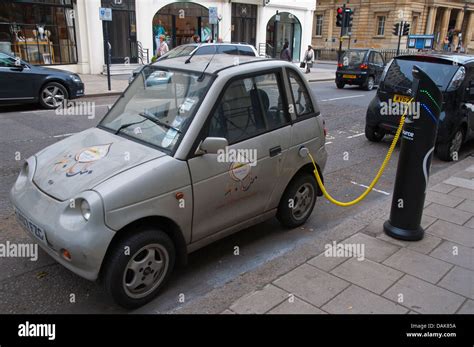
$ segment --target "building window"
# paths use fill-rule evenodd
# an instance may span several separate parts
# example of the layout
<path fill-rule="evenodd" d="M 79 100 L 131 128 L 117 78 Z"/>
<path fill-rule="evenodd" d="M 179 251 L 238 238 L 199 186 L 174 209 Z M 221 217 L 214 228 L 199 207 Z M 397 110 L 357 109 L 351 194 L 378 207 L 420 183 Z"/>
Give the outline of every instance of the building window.
<path fill-rule="evenodd" d="M 323 28 L 323 15 L 316 15 L 316 30 L 315 35 L 318 36 L 322 36 Z"/>
<path fill-rule="evenodd" d="M 71 0 L 31 0 L 27 2 L 15 0 L 0 2 L 0 51 L 20 58 L 32 64 L 44 65 L 65 64 L 77 63 L 77 56 L 76 37 L 73 5 Z"/>
<path fill-rule="evenodd" d="M 384 16 L 377 16 L 377 36 L 384 36 L 385 29 L 386 17 Z"/>

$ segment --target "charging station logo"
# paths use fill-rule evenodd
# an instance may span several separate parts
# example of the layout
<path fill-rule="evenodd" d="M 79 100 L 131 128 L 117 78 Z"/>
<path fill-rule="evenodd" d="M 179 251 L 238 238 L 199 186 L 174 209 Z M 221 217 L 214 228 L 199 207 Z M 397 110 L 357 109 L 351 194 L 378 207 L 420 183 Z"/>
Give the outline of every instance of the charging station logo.
<path fill-rule="evenodd" d="M 403 130 L 402 134 L 404 139 L 412 141 L 414 140 L 414 132 L 406 131 L 408 130 Z"/>

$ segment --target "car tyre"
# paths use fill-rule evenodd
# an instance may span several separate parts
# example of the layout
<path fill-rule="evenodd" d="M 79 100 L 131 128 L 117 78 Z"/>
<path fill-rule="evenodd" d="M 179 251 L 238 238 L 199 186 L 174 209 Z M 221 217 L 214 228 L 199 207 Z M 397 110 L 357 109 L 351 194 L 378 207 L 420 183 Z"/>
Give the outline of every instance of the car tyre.
<path fill-rule="evenodd" d="M 336 82 L 336 85 L 338 89 L 343 89 L 345 87 L 345 83 L 341 82 Z"/>
<path fill-rule="evenodd" d="M 313 174 L 305 173 L 297 176 L 290 182 L 285 191 L 280 202 L 277 212 L 277 218 L 281 224 L 287 228 L 295 228 L 300 226 L 305 223 L 311 214 L 315 205 L 318 191 L 316 179 Z"/>
<path fill-rule="evenodd" d="M 55 82 L 50 82 L 43 86 L 40 92 L 39 99 L 40 104 L 43 108 L 50 109 L 56 109 L 60 107 L 66 103 L 69 96 L 66 88 L 62 84 Z"/>
<path fill-rule="evenodd" d="M 454 153 L 459 153 L 459 151 L 463 142 L 465 134 L 462 128 L 458 128 L 454 134 L 448 142 L 438 144 L 436 148 L 436 154 L 438 158 L 444 161 L 453 161 Z"/>
<path fill-rule="evenodd" d="M 160 290 L 167 282 L 174 267 L 176 256 L 174 244 L 167 234 L 160 230 L 149 229 L 145 229 L 120 240 L 113 248 L 107 257 L 104 268 L 103 283 L 106 290 L 111 296 L 117 304 L 127 309 L 133 309 L 142 306 L 156 297 Z"/>
<path fill-rule="evenodd" d="M 385 134 L 385 132 L 384 132 L 377 127 L 366 125 L 365 128 L 365 135 L 368 140 L 372 142 L 379 142 L 384 138 Z"/>
<path fill-rule="evenodd" d="M 373 90 L 373 89 L 375 85 L 375 81 L 373 76 L 369 76 L 367 79 L 367 80 L 363 87 L 365 90 L 369 91 Z"/>

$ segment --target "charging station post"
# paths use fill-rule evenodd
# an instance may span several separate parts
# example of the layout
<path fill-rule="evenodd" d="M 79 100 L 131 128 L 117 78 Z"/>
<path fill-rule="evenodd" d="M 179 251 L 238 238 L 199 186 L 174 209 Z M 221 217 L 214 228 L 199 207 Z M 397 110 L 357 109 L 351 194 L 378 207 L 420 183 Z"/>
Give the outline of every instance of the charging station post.
<path fill-rule="evenodd" d="M 420 107 L 416 107 L 411 109 L 419 109 L 419 114 L 407 116 L 402 132 L 402 137 L 393 198 L 389 220 L 384 223 L 384 230 L 387 235 L 397 239 L 412 241 L 421 240 L 425 233 L 421 226 L 421 222 L 432 157 L 434 151 L 438 125 L 442 102 L 442 95 L 438 87 L 428 75 L 418 66 L 414 66 L 412 72 L 413 77 L 412 88 L 412 95 L 414 102 L 419 103 Z"/>

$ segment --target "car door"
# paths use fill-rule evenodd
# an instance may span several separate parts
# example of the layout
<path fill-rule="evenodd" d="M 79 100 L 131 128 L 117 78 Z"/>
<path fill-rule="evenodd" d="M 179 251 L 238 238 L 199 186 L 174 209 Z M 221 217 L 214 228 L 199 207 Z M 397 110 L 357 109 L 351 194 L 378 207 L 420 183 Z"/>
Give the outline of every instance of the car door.
<path fill-rule="evenodd" d="M 464 103 L 464 107 L 467 114 L 468 122 L 468 126 L 470 130 L 471 137 L 474 137 L 474 64 L 471 63 L 465 66 L 467 71 L 466 72 L 466 77 L 465 86 L 466 86 L 463 99 Z"/>
<path fill-rule="evenodd" d="M 382 56 L 379 52 L 372 52 L 373 54 L 373 67 L 375 71 L 375 83 L 378 85 L 380 82 L 381 77 L 383 73 L 384 67 L 384 60 Z"/>
<path fill-rule="evenodd" d="M 201 140 L 208 136 L 226 138 L 229 144 L 224 154 L 207 154 L 192 158 L 188 161 L 193 184 L 194 205 L 192 243 L 221 231 L 229 230 L 242 225 L 272 208 L 268 203 L 272 192 L 284 168 L 283 164 L 290 144 L 291 125 L 285 100 L 282 96 L 284 92 L 281 69 L 234 78 L 227 83 L 210 115 Z M 245 158 L 231 156 L 238 155 L 239 149 Z M 244 163 L 256 158 L 256 162 Z"/>
<path fill-rule="evenodd" d="M 8 83 L 4 82 L 0 83 L 0 101 L 25 101 L 32 100 L 37 96 L 33 91 L 34 80 L 32 82 L 29 66 L 18 60 L 5 54 L 0 54 L 0 79 L 3 81 L 8 81 Z"/>

